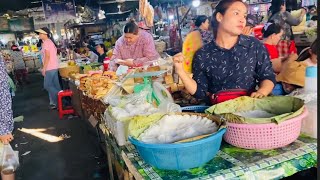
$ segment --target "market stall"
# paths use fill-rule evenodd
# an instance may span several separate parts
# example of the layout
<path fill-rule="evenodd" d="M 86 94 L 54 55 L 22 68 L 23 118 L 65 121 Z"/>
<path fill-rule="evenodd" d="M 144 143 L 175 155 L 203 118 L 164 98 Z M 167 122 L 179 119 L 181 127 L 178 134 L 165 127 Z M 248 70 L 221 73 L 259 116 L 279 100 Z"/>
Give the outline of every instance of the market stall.
<path fill-rule="evenodd" d="M 263 177 L 270 179 L 287 177 L 299 172 L 316 166 L 317 148 L 316 140 L 300 133 L 303 120 L 308 116 L 308 108 L 302 99 L 289 96 L 274 96 L 261 98 L 253 98 L 246 96 L 218 101 L 216 96 L 212 96 L 212 106 L 203 106 L 209 103 L 194 98 L 186 90 L 182 81 L 174 70 L 172 57 L 163 53 L 166 45 L 158 36 L 153 36 L 160 39 L 154 43 L 161 57 L 153 61 L 145 62 L 139 67 L 129 67 L 122 65 L 122 57 L 114 61 L 120 65 L 115 72 L 107 71 L 109 58 L 105 58 L 104 64 L 93 64 L 83 59 L 78 59 L 68 56 L 71 60 L 60 64 L 60 74 L 69 80 L 69 87 L 74 92 L 72 96 L 73 107 L 77 113 L 97 130 L 98 140 L 104 148 L 107 155 L 110 179 L 245 179 Z M 148 7 L 148 11 L 153 9 L 147 1 L 143 1 L 144 7 Z"/>

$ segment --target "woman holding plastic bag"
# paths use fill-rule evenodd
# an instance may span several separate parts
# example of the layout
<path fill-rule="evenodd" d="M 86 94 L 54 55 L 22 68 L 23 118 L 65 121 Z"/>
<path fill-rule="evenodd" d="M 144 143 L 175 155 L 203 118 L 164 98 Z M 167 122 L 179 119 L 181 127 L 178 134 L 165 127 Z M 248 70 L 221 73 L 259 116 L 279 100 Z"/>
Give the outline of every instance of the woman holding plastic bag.
<path fill-rule="evenodd" d="M 13 139 L 12 133 L 13 129 L 13 118 L 12 105 L 12 101 L 9 89 L 8 79 L 3 59 L 1 53 L 0 55 L 0 142 L 0 149 L 2 157 L 0 157 L 2 159 L 1 164 L 1 176 L 2 180 L 10 180 L 14 179 L 14 175 L 11 170 L 11 174 L 4 174 L 4 170 L 7 168 L 11 168 L 14 172 L 15 169 L 18 165 L 18 161 L 16 156 L 15 156 L 11 147 L 9 144 Z M 11 163 L 13 159 L 14 163 Z M 14 155 L 12 156 L 9 155 Z"/>
<path fill-rule="evenodd" d="M 215 39 L 210 43 L 204 46 L 196 52 L 192 68 L 193 72 L 193 79 L 189 77 L 183 68 L 182 64 L 184 57 L 181 53 L 174 56 L 175 67 L 177 73 L 183 82 L 187 91 L 191 94 L 200 99 L 211 99 L 213 104 L 216 103 L 214 99 L 217 94 L 223 90 L 228 90 L 237 89 L 236 93 L 242 94 L 239 90 L 245 90 L 247 95 L 251 95 L 251 97 L 261 98 L 270 94 L 275 84 L 275 77 L 270 60 L 269 54 L 263 44 L 253 37 L 242 35 L 243 30 L 246 24 L 247 5 L 240 0 L 221 0 L 216 7 L 213 17 L 212 25 Z M 259 86 L 257 90 L 255 88 Z"/>

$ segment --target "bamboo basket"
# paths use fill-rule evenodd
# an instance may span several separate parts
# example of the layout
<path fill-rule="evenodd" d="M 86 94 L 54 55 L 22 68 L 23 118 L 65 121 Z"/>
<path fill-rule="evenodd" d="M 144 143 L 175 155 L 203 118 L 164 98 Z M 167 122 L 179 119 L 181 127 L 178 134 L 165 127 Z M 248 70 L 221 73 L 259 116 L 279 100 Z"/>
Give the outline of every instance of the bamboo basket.
<path fill-rule="evenodd" d="M 69 78 L 69 75 L 71 72 L 78 73 L 80 72 L 80 67 L 78 66 L 67 66 L 69 67 L 59 68 L 59 73 L 61 77 L 65 78 Z"/>

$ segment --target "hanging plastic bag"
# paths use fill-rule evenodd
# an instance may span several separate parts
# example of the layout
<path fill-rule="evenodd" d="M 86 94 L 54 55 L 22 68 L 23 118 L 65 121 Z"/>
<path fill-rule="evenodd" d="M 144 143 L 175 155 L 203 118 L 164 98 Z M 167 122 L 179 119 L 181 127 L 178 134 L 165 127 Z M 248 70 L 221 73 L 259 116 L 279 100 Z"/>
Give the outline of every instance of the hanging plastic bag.
<path fill-rule="evenodd" d="M 4 174 L 10 174 L 14 173 L 19 165 L 19 160 L 17 155 L 13 150 L 10 144 L 6 144 L 8 145 L 3 145 L 2 159 L 1 166 L 1 173 Z"/>

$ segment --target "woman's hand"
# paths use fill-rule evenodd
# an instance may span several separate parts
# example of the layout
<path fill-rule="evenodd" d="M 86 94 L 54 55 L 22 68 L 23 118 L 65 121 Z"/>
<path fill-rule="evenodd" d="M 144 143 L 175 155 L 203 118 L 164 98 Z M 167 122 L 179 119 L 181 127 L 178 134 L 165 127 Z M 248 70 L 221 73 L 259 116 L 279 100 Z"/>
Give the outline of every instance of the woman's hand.
<path fill-rule="evenodd" d="M 45 76 L 45 70 L 44 67 L 41 71 L 43 76 Z"/>
<path fill-rule="evenodd" d="M 11 133 L 4 135 L 0 135 L 0 140 L 3 144 L 7 144 L 13 140 L 14 139 Z"/>
<path fill-rule="evenodd" d="M 258 91 L 255 92 L 251 93 L 251 96 L 249 97 L 256 98 L 262 98 L 267 96 L 262 93 Z"/>
<path fill-rule="evenodd" d="M 118 59 L 116 62 L 117 64 L 126 66 L 133 67 L 134 66 L 133 59 L 128 59 L 124 60 Z"/>
<path fill-rule="evenodd" d="M 176 72 L 177 72 L 178 75 L 179 73 L 184 71 L 183 67 L 184 55 L 181 53 L 179 53 L 173 56 L 173 60 Z"/>

